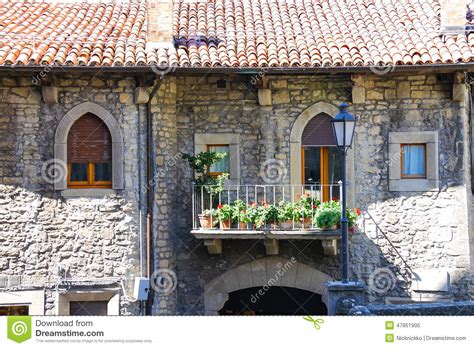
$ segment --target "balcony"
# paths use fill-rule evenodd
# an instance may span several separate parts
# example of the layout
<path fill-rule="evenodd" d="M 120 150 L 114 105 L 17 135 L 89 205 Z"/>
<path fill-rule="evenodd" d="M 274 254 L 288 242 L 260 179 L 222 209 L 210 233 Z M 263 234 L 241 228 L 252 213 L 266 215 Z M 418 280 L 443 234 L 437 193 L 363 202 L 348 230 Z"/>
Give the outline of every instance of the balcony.
<path fill-rule="evenodd" d="M 324 185 L 314 184 L 310 185 L 230 185 L 220 189 L 216 187 L 197 185 L 193 185 L 192 208 L 193 227 L 191 233 L 197 238 L 203 240 L 210 254 L 221 254 L 223 240 L 262 239 L 268 255 L 275 255 L 279 253 L 279 240 L 321 240 L 325 255 L 336 256 L 338 249 L 337 244 L 341 236 L 341 232 L 337 225 L 329 226 L 318 226 L 318 212 L 322 202 L 337 201 L 341 195 L 341 184 Z"/>

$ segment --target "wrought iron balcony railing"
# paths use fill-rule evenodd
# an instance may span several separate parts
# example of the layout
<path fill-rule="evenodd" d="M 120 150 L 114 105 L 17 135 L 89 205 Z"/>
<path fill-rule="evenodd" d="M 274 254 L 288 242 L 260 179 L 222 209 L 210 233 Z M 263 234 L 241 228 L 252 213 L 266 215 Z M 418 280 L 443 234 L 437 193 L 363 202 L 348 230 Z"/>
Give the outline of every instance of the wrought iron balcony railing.
<path fill-rule="evenodd" d="M 274 230 L 290 230 L 317 229 L 315 218 L 315 213 L 320 203 L 326 201 L 337 200 L 341 197 L 342 191 L 341 183 L 325 185 L 318 184 L 304 185 L 227 185 L 219 190 L 217 186 L 193 185 L 192 192 L 192 207 L 193 229 L 201 229 Z M 232 211 L 229 219 L 222 218 L 226 211 Z M 219 208 L 221 208 L 221 219 L 219 215 Z"/>

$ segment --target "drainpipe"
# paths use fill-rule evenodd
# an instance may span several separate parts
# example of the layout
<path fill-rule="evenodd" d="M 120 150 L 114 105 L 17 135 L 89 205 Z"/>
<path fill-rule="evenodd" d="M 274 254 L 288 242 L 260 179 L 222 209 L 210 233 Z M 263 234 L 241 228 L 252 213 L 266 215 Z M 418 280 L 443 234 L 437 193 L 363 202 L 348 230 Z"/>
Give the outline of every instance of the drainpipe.
<path fill-rule="evenodd" d="M 147 207 L 146 222 L 146 261 L 147 259 L 146 272 L 147 278 L 152 281 L 151 276 L 153 273 L 153 263 L 152 246 L 154 242 L 153 233 L 153 215 L 155 179 L 153 136 L 153 121 L 151 107 L 151 102 L 161 85 L 161 79 L 156 81 L 146 104 L 146 154 L 146 181 L 145 185 L 146 191 L 146 203 Z M 146 309 L 146 315 L 152 315 L 153 297 L 154 297 L 150 287 L 148 294 Z"/>

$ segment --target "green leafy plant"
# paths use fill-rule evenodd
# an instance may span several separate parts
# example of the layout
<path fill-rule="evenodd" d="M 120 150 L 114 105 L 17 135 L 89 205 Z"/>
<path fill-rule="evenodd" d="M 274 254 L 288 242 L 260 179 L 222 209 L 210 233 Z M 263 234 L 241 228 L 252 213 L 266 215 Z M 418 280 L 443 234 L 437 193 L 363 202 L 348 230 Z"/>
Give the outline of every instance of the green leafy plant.
<path fill-rule="evenodd" d="M 247 212 L 250 222 L 255 225 L 256 228 L 261 228 L 265 223 L 265 214 L 266 214 L 264 206 L 260 205 L 256 203 L 252 203 L 248 208 Z"/>
<path fill-rule="evenodd" d="M 203 216 L 208 217 L 216 218 L 217 220 L 218 216 L 218 210 L 216 209 L 209 210 L 208 208 L 208 210 L 204 210 L 202 213 Z"/>
<path fill-rule="evenodd" d="M 273 224 L 277 224 L 279 221 L 279 211 L 277 207 L 277 206 L 270 204 L 265 204 L 264 207 L 265 216 L 264 218 L 266 223 Z"/>
<path fill-rule="evenodd" d="M 233 222 L 233 218 L 234 206 L 231 204 L 219 204 L 218 207 L 217 212 L 218 210 L 218 216 L 220 221 L 229 221 Z"/>
<path fill-rule="evenodd" d="M 232 215 L 233 221 L 237 222 L 246 223 L 250 223 L 251 221 L 250 217 L 248 215 L 247 204 L 241 200 L 235 200 L 233 204 L 233 211 Z"/>
<path fill-rule="evenodd" d="M 349 228 L 350 228 L 354 227 L 356 220 L 360 217 L 361 213 L 359 208 L 351 209 L 347 208 L 347 212 L 348 224 Z"/>
<path fill-rule="evenodd" d="M 295 218 L 300 220 L 308 218 L 314 218 L 315 214 L 317 210 L 321 204 L 319 200 L 311 198 L 310 193 L 305 193 L 307 194 L 302 195 L 298 201 L 294 203 Z"/>
<path fill-rule="evenodd" d="M 295 218 L 295 207 L 293 203 L 291 202 L 286 202 L 282 201 L 278 203 L 278 221 L 282 222 L 291 221 Z"/>
<path fill-rule="evenodd" d="M 187 161 L 195 176 L 195 184 L 198 186 L 203 186 L 206 191 L 211 194 L 217 194 L 222 191 L 224 182 L 229 176 L 229 173 L 224 173 L 217 176 L 213 176 L 209 174 L 209 169 L 213 164 L 217 163 L 226 157 L 228 153 L 221 153 L 209 151 L 207 152 L 202 152 L 194 156 L 182 152 L 182 159 Z"/>
<path fill-rule="evenodd" d="M 336 226 L 340 223 L 341 217 L 341 207 L 339 202 L 334 200 L 322 203 L 316 211 L 315 215 L 315 219 L 317 227 L 324 229 L 332 228 L 332 227 Z"/>

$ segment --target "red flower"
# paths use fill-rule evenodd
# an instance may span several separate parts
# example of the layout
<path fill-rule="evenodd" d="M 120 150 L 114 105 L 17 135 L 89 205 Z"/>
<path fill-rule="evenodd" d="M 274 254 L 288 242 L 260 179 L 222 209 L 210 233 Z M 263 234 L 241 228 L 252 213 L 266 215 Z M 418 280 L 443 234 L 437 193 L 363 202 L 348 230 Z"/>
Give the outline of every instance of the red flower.
<path fill-rule="evenodd" d="M 338 198 L 334 198 L 332 199 L 334 202 L 338 202 L 340 200 Z"/>
<path fill-rule="evenodd" d="M 257 205 L 257 203 L 256 202 L 252 202 L 251 205 L 252 207 L 256 207 Z"/>
<path fill-rule="evenodd" d="M 313 209 L 317 209 L 318 206 L 315 204 L 312 205 Z"/>
<path fill-rule="evenodd" d="M 224 206 L 221 204 L 220 204 L 218 205 L 218 209 L 220 209 Z"/>
<path fill-rule="evenodd" d="M 310 197 L 310 193 L 306 192 L 306 197 Z"/>
<path fill-rule="evenodd" d="M 355 211 L 358 216 L 362 215 L 361 214 L 361 212 L 359 208 L 355 208 Z"/>

